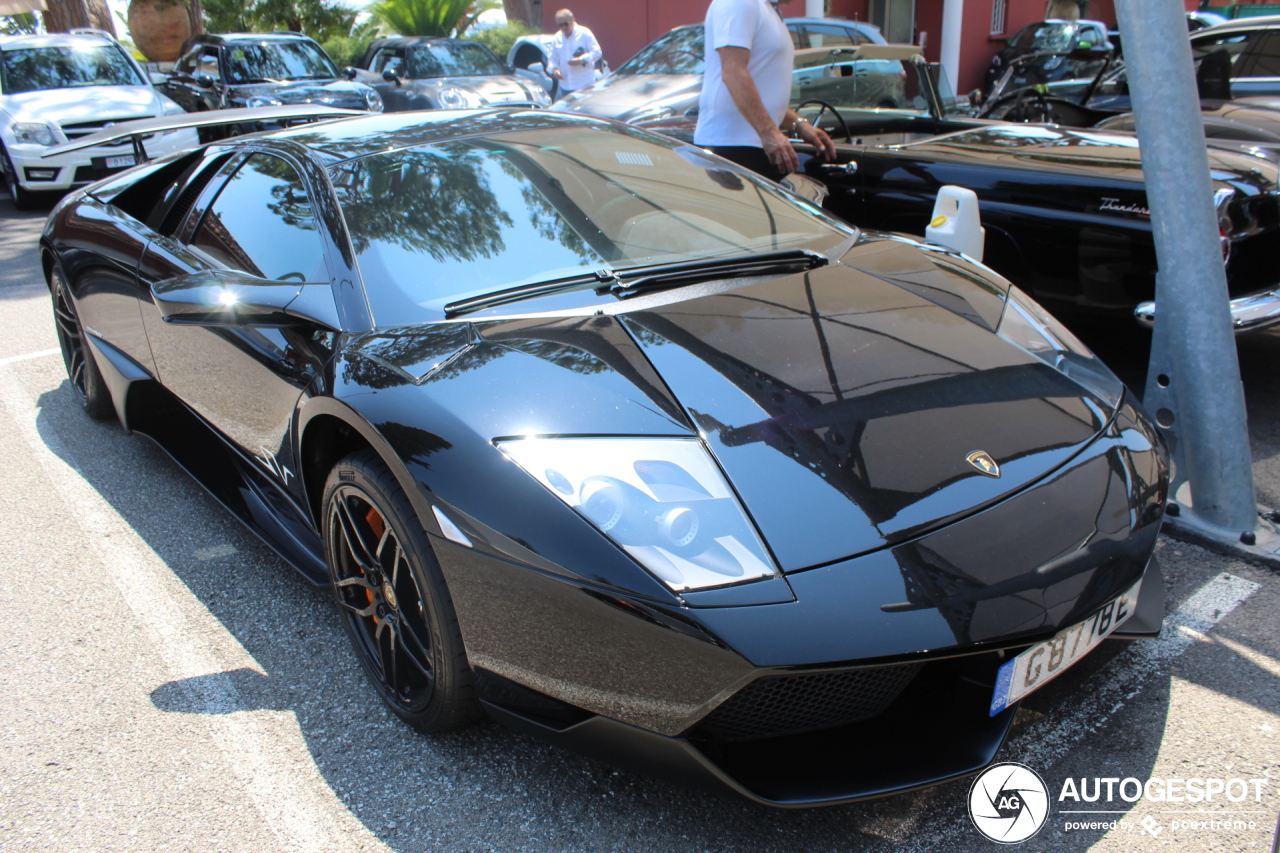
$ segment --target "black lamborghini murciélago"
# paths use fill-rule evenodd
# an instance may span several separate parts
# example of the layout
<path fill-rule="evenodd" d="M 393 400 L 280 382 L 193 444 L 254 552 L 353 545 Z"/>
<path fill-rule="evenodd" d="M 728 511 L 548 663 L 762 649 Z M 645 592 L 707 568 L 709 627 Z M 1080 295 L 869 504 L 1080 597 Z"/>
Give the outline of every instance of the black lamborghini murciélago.
<path fill-rule="evenodd" d="M 1022 697 L 1067 668 L 1107 636 L 1137 638 L 1159 632 L 1164 590 L 1152 553 L 1167 494 L 1166 456 L 1157 432 L 1108 370 L 1017 287 L 961 255 L 902 236 L 856 230 L 791 192 L 680 142 L 607 121 L 511 108 L 506 111 L 403 113 L 330 121 L 220 142 L 143 165 L 71 195 L 52 213 L 42 239 L 43 262 L 70 380 L 86 411 L 151 437 L 308 579 L 331 586 L 358 656 L 377 692 L 405 721 L 428 733 L 459 726 L 483 714 L 643 771 L 785 807 L 837 803 L 931 784 L 975 772 L 993 759 Z M 116 139 L 203 117 L 180 116 L 101 132 Z"/>

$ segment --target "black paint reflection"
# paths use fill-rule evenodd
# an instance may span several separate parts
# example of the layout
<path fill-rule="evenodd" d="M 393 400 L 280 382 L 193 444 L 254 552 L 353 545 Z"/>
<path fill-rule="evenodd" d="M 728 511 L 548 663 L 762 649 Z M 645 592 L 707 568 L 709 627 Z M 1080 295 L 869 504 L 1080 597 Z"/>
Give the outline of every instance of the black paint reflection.
<path fill-rule="evenodd" d="M 789 571 L 847 557 L 942 526 L 1021 487 L 1065 462 L 1101 429 L 1107 416 L 1076 384 L 1016 348 L 1002 345 L 987 329 L 896 286 L 845 270 L 827 269 L 625 317 L 626 322 L 714 449 L 782 565 Z M 988 451 L 1003 469 L 999 480 L 980 475 L 964 458 L 976 448 Z"/>

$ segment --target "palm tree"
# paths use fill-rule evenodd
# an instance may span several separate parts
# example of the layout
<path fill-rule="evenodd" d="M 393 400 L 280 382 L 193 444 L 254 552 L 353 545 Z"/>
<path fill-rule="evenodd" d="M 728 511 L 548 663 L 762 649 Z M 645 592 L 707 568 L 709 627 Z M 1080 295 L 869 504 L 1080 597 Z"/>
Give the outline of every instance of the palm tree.
<path fill-rule="evenodd" d="M 369 7 L 371 12 L 385 23 L 393 31 L 404 36 L 448 36 L 456 29 L 460 36 L 473 23 L 480 11 L 475 0 L 380 0 Z"/>

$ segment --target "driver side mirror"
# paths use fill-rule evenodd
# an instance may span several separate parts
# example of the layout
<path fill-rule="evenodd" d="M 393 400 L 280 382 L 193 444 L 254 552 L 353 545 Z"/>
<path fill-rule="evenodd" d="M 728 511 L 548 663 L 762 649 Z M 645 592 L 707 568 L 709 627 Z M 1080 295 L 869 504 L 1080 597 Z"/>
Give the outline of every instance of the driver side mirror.
<path fill-rule="evenodd" d="M 382 72 L 382 78 L 384 81 L 394 83 L 398 86 L 400 85 L 400 78 L 393 70 L 387 69 Z"/>
<path fill-rule="evenodd" d="M 342 75 L 347 79 L 351 81 L 357 80 L 358 73 L 358 69 L 352 66 L 347 66 L 342 69 Z"/>
<path fill-rule="evenodd" d="M 164 321 L 170 323 L 209 326 L 255 326 L 284 327 L 310 324 L 334 331 L 341 329 L 330 284 L 263 279 L 243 272 L 224 270 L 199 272 L 155 283 L 151 287 L 153 300 Z"/>
<path fill-rule="evenodd" d="M 195 77 L 195 81 L 198 86 L 205 89 L 213 89 L 215 82 L 213 77 L 207 74 L 200 74 Z"/>
<path fill-rule="evenodd" d="M 969 92 L 967 97 L 970 105 L 971 106 L 976 108 L 981 106 L 985 99 L 980 88 L 975 88 Z"/>

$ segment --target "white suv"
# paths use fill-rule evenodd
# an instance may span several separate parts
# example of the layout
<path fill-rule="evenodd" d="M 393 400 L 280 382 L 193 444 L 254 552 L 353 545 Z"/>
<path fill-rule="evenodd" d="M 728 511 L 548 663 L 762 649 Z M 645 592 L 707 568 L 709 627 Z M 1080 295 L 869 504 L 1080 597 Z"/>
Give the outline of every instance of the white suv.
<path fill-rule="evenodd" d="M 66 191 L 135 165 L 136 156 L 129 141 L 48 158 L 40 156 L 50 147 L 71 141 L 120 122 L 183 113 L 182 108 L 156 90 L 140 67 L 113 38 L 97 31 L 82 31 L 70 34 L 30 35 L 0 37 L 0 164 L 10 196 L 18 209 L 30 209 L 43 191 Z M 199 144 L 194 130 L 184 129 L 148 137 L 143 142 L 147 156 L 156 157 Z"/>

